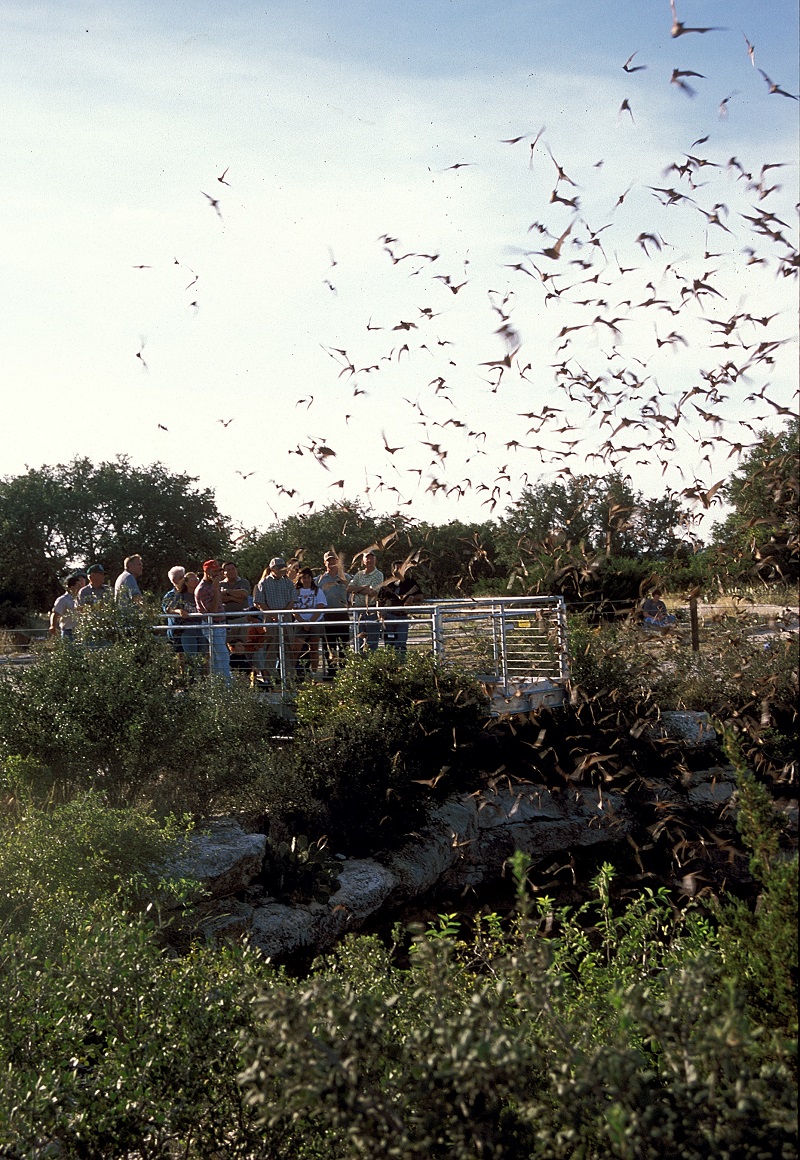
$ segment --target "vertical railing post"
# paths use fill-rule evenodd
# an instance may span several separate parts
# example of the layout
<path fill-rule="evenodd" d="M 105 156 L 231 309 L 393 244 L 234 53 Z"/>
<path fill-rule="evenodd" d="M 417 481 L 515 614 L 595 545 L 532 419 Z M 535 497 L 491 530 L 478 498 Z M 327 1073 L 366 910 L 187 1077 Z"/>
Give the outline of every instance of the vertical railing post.
<path fill-rule="evenodd" d="M 563 597 L 558 597 L 557 614 L 559 661 L 559 677 L 564 681 L 570 681 L 570 659 L 569 655 L 566 604 Z"/>
<path fill-rule="evenodd" d="M 277 624 L 278 630 L 278 659 L 280 678 L 282 697 L 286 696 L 287 677 L 286 672 L 286 654 L 283 612 L 279 611 L 277 614 L 278 618 Z"/>
<path fill-rule="evenodd" d="M 216 645 L 213 616 L 207 613 L 204 619 L 204 629 L 209 648 L 209 675 L 212 676 L 215 672 L 215 654 Z"/>
<path fill-rule="evenodd" d="M 489 618 L 491 629 L 492 648 L 494 668 L 496 673 L 501 669 L 501 647 L 498 639 L 497 622 L 495 612 L 496 606 L 492 601 L 489 611 Z"/>
<path fill-rule="evenodd" d="M 698 606 L 697 608 L 697 596 L 693 593 L 689 598 L 690 625 L 691 627 L 691 647 L 694 652 L 699 652 L 700 648 L 699 635 Z"/>
<path fill-rule="evenodd" d="M 433 653 L 435 658 L 438 663 L 444 663 L 445 657 L 445 649 L 444 636 L 441 611 L 440 607 L 436 606 L 433 611 L 431 624 L 432 630 L 432 637 Z"/>
<path fill-rule="evenodd" d="M 509 693 L 508 669 L 506 640 L 505 605 L 500 602 L 499 609 L 499 631 L 501 674 L 503 689 L 506 695 Z M 493 609 L 493 620 L 498 607 L 494 604 Z"/>

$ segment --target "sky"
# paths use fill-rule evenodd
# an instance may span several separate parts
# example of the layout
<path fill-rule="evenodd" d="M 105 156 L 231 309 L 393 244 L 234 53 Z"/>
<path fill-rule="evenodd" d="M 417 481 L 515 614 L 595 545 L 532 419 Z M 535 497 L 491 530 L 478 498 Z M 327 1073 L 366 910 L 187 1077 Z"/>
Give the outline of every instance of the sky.
<path fill-rule="evenodd" d="M 2 134 L 2 377 L 5 419 L 0 476 L 85 455 L 97 462 L 121 455 L 195 476 L 239 529 L 253 529 L 345 499 L 436 523 L 499 517 L 526 485 L 618 470 L 649 496 L 678 490 L 704 521 L 720 512 L 716 483 L 728 476 L 761 428 L 776 430 L 797 407 L 797 384 L 798 12 L 790 0 L 676 0 L 677 37 L 669 0 L 284 0 L 224 0 L 167 6 L 155 0 L 39 3 L 5 0 L 0 10 L 0 123 Z"/>

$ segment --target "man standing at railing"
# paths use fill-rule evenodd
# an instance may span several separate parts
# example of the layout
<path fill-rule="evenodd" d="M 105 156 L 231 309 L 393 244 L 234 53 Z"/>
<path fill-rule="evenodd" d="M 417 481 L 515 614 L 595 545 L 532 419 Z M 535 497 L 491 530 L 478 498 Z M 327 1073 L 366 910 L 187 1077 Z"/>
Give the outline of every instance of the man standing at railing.
<path fill-rule="evenodd" d="M 124 571 L 117 577 L 114 587 L 114 600 L 119 605 L 142 604 L 143 598 L 138 582 L 143 572 L 143 563 L 140 555 L 136 554 L 124 558 Z"/>
<path fill-rule="evenodd" d="M 296 593 L 295 584 L 288 578 L 286 560 L 282 557 L 274 557 L 255 588 L 253 596 L 255 605 L 267 614 L 265 618 L 267 631 L 266 656 L 266 673 L 269 680 L 274 679 L 276 666 L 279 656 L 281 634 L 283 638 L 286 677 L 294 676 L 294 641 L 293 614 L 284 618 L 282 625 L 278 623 L 279 617 L 274 614 L 280 611 L 293 609 Z"/>
<path fill-rule="evenodd" d="M 353 578 L 344 569 L 339 557 L 334 551 L 328 551 L 324 557 L 325 571 L 316 578 L 317 587 L 326 595 L 327 608 L 323 616 L 325 624 L 325 641 L 330 671 L 334 671 L 340 664 L 349 639 L 348 606 L 348 596 L 347 587 Z"/>
<path fill-rule="evenodd" d="M 220 585 L 222 603 L 226 613 L 242 613 L 250 606 L 251 586 L 247 579 L 239 575 L 235 562 L 227 561 L 222 564 L 223 579 Z M 239 670 L 249 669 L 249 660 L 246 653 L 246 645 L 249 627 L 244 616 L 230 618 L 227 627 L 227 639 L 231 656 L 231 666 Z"/>
<path fill-rule="evenodd" d="M 362 567 L 354 576 L 347 589 L 352 597 L 353 607 L 365 609 L 358 615 L 358 632 L 362 642 L 371 651 L 377 650 L 380 637 L 380 626 L 377 619 L 376 602 L 376 591 L 384 583 L 384 575 L 376 566 L 376 556 L 374 550 L 369 548 L 362 555 Z"/>
<path fill-rule="evenodd" d="M 222 568 L 218 561 L 212 559 L 203 562 L 203 577 L 195 590 L 195 602 L 198 613 L 204 614 L 207 622 L 203 630 L 209 643 L 211 675 L 220 676 L 227 684 L 231 683 L 230 660 L 226 639 L 226 628 L 221 615 L 223 608 L 221 588 Z"/>
<path fill-rule="evenodd" d="M 79 590 L 77 600 L 79 607 L 84 608 L 90 607 L 99 601 L 106 600 L 111 597 L 111 588 L 105 581 L 105 574 L 103 564 L 95 563 L 88 568 L 88 583 Z"/>

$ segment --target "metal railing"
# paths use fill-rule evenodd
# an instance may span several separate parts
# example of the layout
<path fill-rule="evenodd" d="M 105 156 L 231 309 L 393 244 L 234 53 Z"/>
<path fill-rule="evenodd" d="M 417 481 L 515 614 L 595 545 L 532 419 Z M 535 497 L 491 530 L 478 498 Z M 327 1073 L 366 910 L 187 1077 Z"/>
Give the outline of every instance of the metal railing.
<path fill-rule="evenodd" d="M 258 609 L 212 616 L 194 615 L 157 626 L 158 632 L 168 632 L 178 640 L 187 627 L 201 630 L 204 649 L 212 672 L 226 668 L 218 650 L 231 648 L 232 667 L 237 668 L 237 647 L 243 671 L 259 671 L 285 699 L 291 699 L 297 676 L 297 666 L 304 663 L 314 677 L 331 678 L 346 648 L 360 653 L 379 647 L 393 648 L 403 656 L 409 651 L 432 652 L 440 663 L 458 666 L 482 681 L 496 698 L 526 697 L 541 688 L 564 688 L 570 676 L 565 603 L 562 597 L 484 597 L 472 599 L 433 601 L 400 609 L 369 607 L 326 611 L 322 620 L 309 624 L 298 620 L 291 610 L 262 612 Z M 302 654 L 311 636 L 315 653 L 312 665 Z"/>

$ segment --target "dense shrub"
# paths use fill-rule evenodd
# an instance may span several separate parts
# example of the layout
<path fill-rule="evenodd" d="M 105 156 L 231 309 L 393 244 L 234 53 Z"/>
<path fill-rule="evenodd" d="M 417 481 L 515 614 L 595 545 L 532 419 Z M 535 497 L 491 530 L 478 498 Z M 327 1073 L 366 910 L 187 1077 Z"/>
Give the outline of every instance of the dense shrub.
<path fill-rule="evenodd" d="M 158 947 L 154 920 L 124 911 L 113 897 L 83 906 L 54 949 L 51 923 L 42 912 L 26 931 L 7 935 L 0 944 L 0 978 L 7 1017 L 0 1026 L 0 1151 L 6 1158 L 57 1155 L 105 1160 L 137 1154 L 149 1159 L 173 1156 L 176 1145 L 184 1156 L 209 1157 L 219 1148 L 226 1155 L 259 1155 L 257 1135 L 248 1134 L 248 1120 L 234 1076 L 241 1065 L 237 1034 L 251 1022 L 240 996 L 249 974 L 265 968 L 253 954 L 238 949 L 198 950 L 175 960 Z"/>
<path fill-rule="evenodd" d="M 19 793 L 25 786 L 41 800 L 67 800 L 74 794 L 97 789 L 114 805 L 155 800 L 167 812 L 189 810 L 198 815 L 229 805 L 259 780 L 263 768 L 269 764 L 268 750 L 275 722 L 273 711 L 244 687 L 226 687 L 217 681 L 191 681 L 180 674 L 174 655 L 164 640 L 154 638 L 147 616 L 101 607 L 96 614 L 81 617 L 79 643 L 57 642 L 41 651 L 36 663 L 23 669 L 6 669 L 0 676 L 0 756 Z"/>
<path fill-rule="evenodd" d="M 162 823 L 140 808 L 115 809 L 105 806 L 97 795 L 88 794 L 63 805 L 42 809 L 30 804 L 6 812 L 0 827 L 0 926 L 21 928 L 36 915 L 50 912 L 67 897 L 77 908 L 94 900 L 116 894 L 130 906 L 146 896 L 153 898 L 159 891 L 159 871 L 155 868 L 180 847 L 187 833 L 187 825 L 172 818 Z"/>
<path fill-rule="evenodd" d="M 440 667 L 430 655 L 412 654 L 403 662 L 388 648 L 363 656 L 351 656 L 331 686 L 317 685 L 302 690 L 298 698 L 293 765 L 298 792 L 303 792 L 309 813 L 317 812 L 317 826 L 323 825 L 335 850 L 347 853 L 368 853 L 404 838 L 423 821 L 427 804 L 451 794 L 463 775 L 465 749 L 473 743 L 482 726 L 485 701 L 477 682 L 455 670 Z"/>
<path fill-rule="evenodd" d="M 277 1146 L 281 1133 L 301 1129 L 303 1146 L 275 1147 L 272 1155 L 343 1158 L 355 1156 L 543 1158 L 716 1158 L 796 1155 L 796 1100 L 789 1044 L 765 1038 L 741 1010 L 736 992 L 722 979 L 712 928 L 696 909 L 676 914 L 664 895 L 649 893 L 616 918 L 608 905 L 606 868 L 594 936 L 567 911 L 554 916 L 542 900 L 537 923 L 522 919 L 505 939 L 492 924 L 474 940 L 464 942 L 451 919 L 416 940 L 409 970 L 400 970 L 376 939 L 351 939 L 306 982 L 270 979 L 257 998 L 258 1032 L 250 1043 L 243 1079 L 249 1098 Z M 545 941 L 539 932 L 555 921 L 559 934 Z"/>
<path fill-rule="evenodd" d="M 533 907 L 525 900 L 523 859 L 516 857 L 520 913 L 507 929 L 495 915 L 479 920 L 469 938 L 452 915 L 416 937 L 401 958 L 375 938 L 351 938 L 301 980 L 275 970 L 248 948 L 195 946 L 181 958 L 163 951 L 156 910 L 130 909 L 143 886 L 144 859 L 179 839 L 138 811 L 114 811 L 89 798 L 83 804 L 39 814 L 30 807 L 3 831 L 3 868 L 29 893 L 31 905 L 0 922 L 0 978 L 6 1015 L 0 1022 L 0 1152 L 13 1160 L 53 1155 L 90 1160 L 233 1157 L 251 1160 L 344 1160 L 359 1156 L 545 1159 L 783 1157 L 796 1156 L 796 1091 L 792 1051 L 780 1013 L 745 1004 L 730 966 L 728 940 L 736 939 L 747 960 L 747 925 L 735 933 L 726 909 L 719 916 L 719 933 L 697 905 L 676 909 L 665 890 L 648 890 L 619 912 L 612 903 L 612 869 L 605 865 L 594 884 L 598 898 L 574 913 L 540 896 Z M 773 909 L 769 933 L 784 947 L 795 915 L 783 908 Z M 747 964 L 751 982 L 764 986 L 770 972 L 757 955 Z M 72 825 L 77 838 L 74 853 L 66 840 Z"/>

